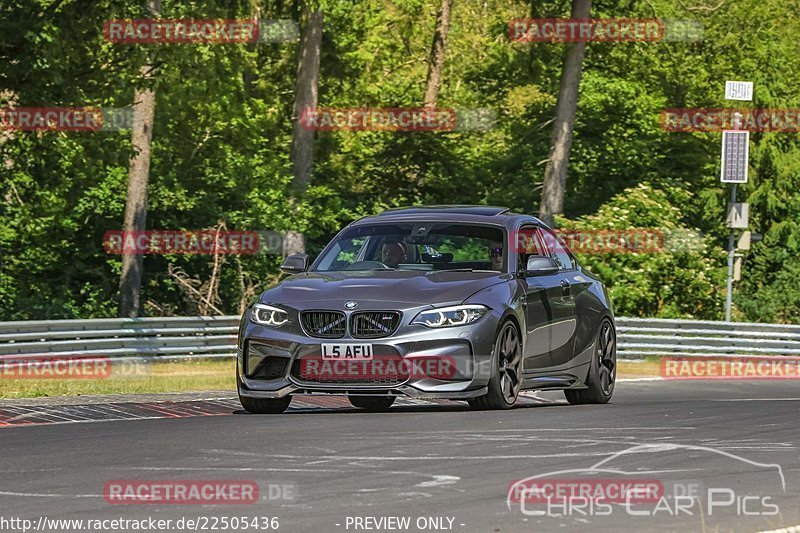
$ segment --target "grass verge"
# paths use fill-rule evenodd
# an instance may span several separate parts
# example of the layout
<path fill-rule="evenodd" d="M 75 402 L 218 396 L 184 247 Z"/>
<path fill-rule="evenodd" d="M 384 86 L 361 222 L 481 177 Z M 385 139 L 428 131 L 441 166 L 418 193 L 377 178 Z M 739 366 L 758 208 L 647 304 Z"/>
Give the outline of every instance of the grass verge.
<path fill-rule="evenodd" d="M 235 360 L 212 360 L 188 362 L 167 362 L 133 366 L 123 372 L 116 372 L 114 367 L 109 377 L 94 379 L 78 379 L 4 378 L 0 379 L 0 398 L 23 398 L 53 396 L 72 396 L 94 394 L 125 394 L 198 391 L 209 390 L 235 390 Z"/>
<path fill-rule="evenodd" d="M 643 361 L 631 362 L 633 361 L 618 361 L 618 378 L 631 378 L 654 377 L 661 377 L 661 364 L 660 359 L 656 358 L 654 359 L 647 359 Z"/>

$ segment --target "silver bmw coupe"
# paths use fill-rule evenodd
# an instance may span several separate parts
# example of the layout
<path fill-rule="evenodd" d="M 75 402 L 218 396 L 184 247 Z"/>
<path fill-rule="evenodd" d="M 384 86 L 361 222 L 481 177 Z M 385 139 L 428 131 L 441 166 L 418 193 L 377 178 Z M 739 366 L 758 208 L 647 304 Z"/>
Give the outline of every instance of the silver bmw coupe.
<path fill-rule="evenodd" d="M 289 256 L 280 268 L 290 275 L 266 291 L 243 314 L 238 335 L 237 386 L 242 406 L 251 413 L 283 413 L 294 395 L 346 395 L 353 406 L 374 411 L 388 410 L 398 396 L 466 401 L 474 409 L 509 409 L 523 390 L 562 390 L 570 404 L 607 403 L 613 394 L 616 375 L 616 337 L 614 317 L 604 284 L 583 268 L 550 227 L 534 217 L 487 206 L 428 206 L 393 209 L 355 221 L 343 229 L 310 264 L 306 254 Z"/>

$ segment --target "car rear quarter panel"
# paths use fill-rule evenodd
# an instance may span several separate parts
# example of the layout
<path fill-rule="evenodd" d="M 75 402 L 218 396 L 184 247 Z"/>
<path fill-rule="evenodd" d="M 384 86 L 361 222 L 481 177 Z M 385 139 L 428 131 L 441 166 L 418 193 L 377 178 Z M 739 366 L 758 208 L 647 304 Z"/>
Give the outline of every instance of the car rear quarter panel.
<path fill-rule="evenodd" d="M 575 354 L 585 353 L 595 339 L 601 320 L 606 317 L 613 319 L 613 313 L 607 292 L 600 280 L 581 268 L 576 277 L 578 286 L 575 295 L 577 326 L 575 343 Z M 589 361 L 579 361 L 579 365 Z"/>

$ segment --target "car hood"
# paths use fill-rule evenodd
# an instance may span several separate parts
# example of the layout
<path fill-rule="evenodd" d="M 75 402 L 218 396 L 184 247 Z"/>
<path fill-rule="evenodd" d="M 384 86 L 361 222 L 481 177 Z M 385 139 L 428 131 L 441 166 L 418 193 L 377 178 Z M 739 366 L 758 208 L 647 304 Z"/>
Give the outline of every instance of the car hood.
<path fill-rule="evenodd" d="M 310 272 L 289 276 L 276 286 L 261 294 L 261 303 L 282 303 L 290 305 L 294 303 L 361 301 L 397 302 L 419 305 L 440 305 L 460 303 L 477 292 L 490 286 L 506 282 L 511 279 L 511 275 L 492 272 L 420 271 L 401 271 Z"/>

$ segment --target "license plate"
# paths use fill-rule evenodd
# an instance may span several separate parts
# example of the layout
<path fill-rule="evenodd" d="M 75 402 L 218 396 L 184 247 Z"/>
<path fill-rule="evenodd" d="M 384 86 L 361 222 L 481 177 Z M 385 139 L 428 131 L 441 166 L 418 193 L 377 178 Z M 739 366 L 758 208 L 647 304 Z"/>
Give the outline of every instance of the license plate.
<path fill-rule="evenodd" d="M 372 344 L 322 344 L 322 358 L 334 360 L 369 360 L 373 359 L 373 348 Z"/>

